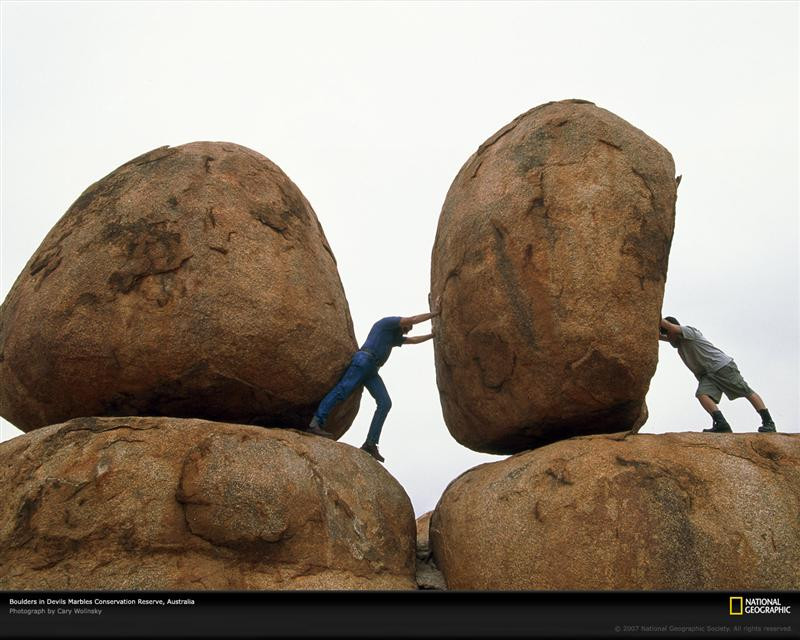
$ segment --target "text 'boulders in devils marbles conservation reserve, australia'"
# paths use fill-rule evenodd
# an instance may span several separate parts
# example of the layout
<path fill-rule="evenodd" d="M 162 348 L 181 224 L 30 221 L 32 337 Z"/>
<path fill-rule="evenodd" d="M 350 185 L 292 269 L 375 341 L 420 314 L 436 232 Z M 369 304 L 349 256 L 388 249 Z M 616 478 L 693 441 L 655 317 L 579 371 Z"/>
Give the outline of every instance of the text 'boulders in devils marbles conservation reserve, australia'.
<path fill-rule="evenodd" d="M 436 324 L 435 358 L 437 379 L 446 426 L 461 444 L 481 452 L 512 453 L 576 435 L 620 431 L 640 426 L 645 416 L 644 399 L 657 363 L 657 333 L 674 222 L 676 184 L 673 158 L 665 148 L 626 121 L 586 101 L 569 100 L 541 105 L 516 118 L 481 145 L 456 176 L 443 205 L 432 255 L 431 298 L 440 298 L 442 313 Z"/>
<path fill-rule="evenodd" d="M 348 306 L 332 252 L 313 209 L 297 187 L 271 160 L 245 147 L 225 142 L 197 142 L 176 147 L 162 147 L 133 159 L 89 187 L 54 226 L 17 279 L 0 312 L 0 414 L 25 431 L 78 416 L 164 415 L 276 426 L 306 425 L 323 395 L 336 382 L 357 347 Z M 358 405 L 358 394 L 338 408 L 325 427 L 338 436 L 350 425 Z"/>

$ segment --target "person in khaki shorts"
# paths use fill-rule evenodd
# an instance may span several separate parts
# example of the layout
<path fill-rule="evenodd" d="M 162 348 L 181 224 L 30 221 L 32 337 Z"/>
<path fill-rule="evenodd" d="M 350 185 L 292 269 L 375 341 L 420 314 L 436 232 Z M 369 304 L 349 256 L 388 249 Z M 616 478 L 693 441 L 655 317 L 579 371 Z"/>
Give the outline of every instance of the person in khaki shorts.
<path fill-rule="evenodd" d="M 733 431 L 717 405 L 724 393 L 730 401 L 742 397 L 747 398 L 762 418 L 762 424 L 758 429 L 759 433 L 776 432 L 776 427 L 761 397 L 751 389 L 742 377 L 732 357 L 728 356 L 708 341 L 699 330 L 689 326 L 681 326 L 676 318 L 668 316 L 661 320 L 659 338 L 670 343 L 678 352 L 683 361 L 699 381 L 696 396 L 703 407 L 712 417 L 713 423 L 711 429 L 704 429 L 705 432 L 728 433 Z"/>

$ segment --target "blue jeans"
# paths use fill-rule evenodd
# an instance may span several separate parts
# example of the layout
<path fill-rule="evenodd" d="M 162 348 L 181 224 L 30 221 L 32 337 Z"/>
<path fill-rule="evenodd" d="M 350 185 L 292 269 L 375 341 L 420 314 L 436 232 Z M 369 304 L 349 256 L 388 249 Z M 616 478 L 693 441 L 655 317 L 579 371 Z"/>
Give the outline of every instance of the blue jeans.
<path fill-rule="evenodd" d="M 353 356 L 347 369 L 333 389 L 323 398 L 315 414 L 320 424 L 324 424 L 333 408 L 347 398 L 361 385 L 365 387 L 376 401 L 377 407 L 371 423 L 366 442 L 377 445 L 384 422 L 392 405 L 392 403 L 384 384 L 378 373 L 378 366 L 374 356 L 364 351 L 358 351 Z"/>

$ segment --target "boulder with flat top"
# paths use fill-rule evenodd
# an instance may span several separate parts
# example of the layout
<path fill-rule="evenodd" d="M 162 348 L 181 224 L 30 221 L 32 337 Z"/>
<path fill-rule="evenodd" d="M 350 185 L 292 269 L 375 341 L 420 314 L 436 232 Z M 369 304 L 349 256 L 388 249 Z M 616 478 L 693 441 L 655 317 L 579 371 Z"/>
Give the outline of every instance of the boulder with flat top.
<path fill-rule="evenodd" d="M 73 590 L 416 589 L 414 513 L 409 498 L 398 482 L 368 454 L 349 445 L 292 430 L 210 422 L 194 418 L 77 418 L 0 443 L 0 590 Z"/>
<path fill-rule="evenodd" d="M 436 566 L 443 572 L 448 589 L 506 590 L 717 590 L 739 592 L 745 590 L 798 590 L 800 581 L 800 434 L 755 434 L 671 433 L 667 434 L 605 435 L 577 437 L 473 468 L 449 483 L 430 520 L 430 541 Z"/>

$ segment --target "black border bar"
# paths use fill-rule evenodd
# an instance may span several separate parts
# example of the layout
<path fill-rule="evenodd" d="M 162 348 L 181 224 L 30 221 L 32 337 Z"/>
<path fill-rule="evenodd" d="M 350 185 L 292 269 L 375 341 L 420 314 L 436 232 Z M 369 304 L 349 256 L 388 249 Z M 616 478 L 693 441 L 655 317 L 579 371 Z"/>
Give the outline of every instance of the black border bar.
<path fill-rule="evenodd" d="M 43 637 L 156 637 L 227 638 L 386 637 L 492 638 L 521 637 L 629 638 L 633 637 L 680 638 L 800 637 L 800 591 L 685 592 L 639 591 L 567 592 L 377 591 L 191 591 L 0 591 L 0 637 Z M 751 599 L 781 603 L 782 612 L 735 613 Z M 132 601 L 132 605 L 96 603 L 102 600 Z M 87 604 L 69 604 L 69 600 L 85 600 Z M 160 599 L 164 604 L 142 602 Z M 166 601 L 193 601 L 170 604 Z"/>

